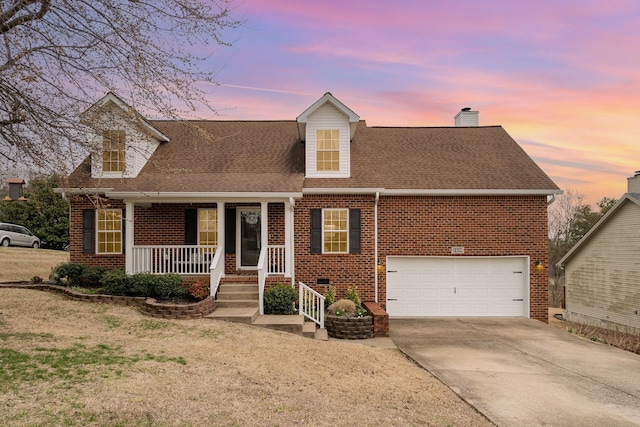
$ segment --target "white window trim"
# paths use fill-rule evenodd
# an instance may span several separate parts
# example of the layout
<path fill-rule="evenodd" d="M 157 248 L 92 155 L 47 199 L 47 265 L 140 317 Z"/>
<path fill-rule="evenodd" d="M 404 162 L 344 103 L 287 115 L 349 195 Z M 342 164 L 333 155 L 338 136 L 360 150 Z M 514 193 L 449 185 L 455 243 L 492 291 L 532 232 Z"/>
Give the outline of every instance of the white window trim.
<path fill-rule="evenodd" d="M 350 225 L 349 220 L 349 208 L 322 208 L 322 223 L 321 246 L 322 254 L 349 254 L 349 250 L 350 246 L 349 243 L 349 229 Z M 325 211 L 346 211 L 346 230 L 331 230 L 334 231 L 344 231 L 346 234 L 346 251 L 329 252 L 325 251 Z"/>
<path fill-rule="evenodd" d="M 123 252 L 125 242 L 123 240 L 123 230 L 122 225 L 123 213 L 123 209 L 97 209 L 95 216 L 95 253 L 101 255 L 107 255 L 122 254 Z M 120 211 L 120 252 L 100 252 L 100 246 L 99 235 L 102 233 L 112 232 L 110 231 L 101 231 L 99 228 L 99 211 Z"/>
<path fill-rule="evenodd" d="M 214 246 L 219 246 L 220 238 L 219 229 L 220 213 L 219 213 L 217 208 L 198 208 L 197 211 L 198 218 L 197 223 L 197 242 L 198 246 L 202 245 L 201 242 L 200 238 L 201 228 L 200 215 L 200 211 L 207 210 L 213 210 L 217 212 L 216 215 L 216 225 L 215 232 L 216 230 L 217 236 L 217 241 Z M 210 230 L 210 231 L 214 231 L 215 230 Z"/>

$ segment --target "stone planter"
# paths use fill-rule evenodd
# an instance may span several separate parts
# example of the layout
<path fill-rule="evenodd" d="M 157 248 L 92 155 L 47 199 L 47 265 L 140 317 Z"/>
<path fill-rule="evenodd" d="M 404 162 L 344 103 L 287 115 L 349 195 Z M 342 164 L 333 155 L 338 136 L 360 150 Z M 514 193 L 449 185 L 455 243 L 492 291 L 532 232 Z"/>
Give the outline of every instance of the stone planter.
<path fill-rule="evenodd" d="M 329 336 L 334 338 L 345 339 L 364 339 L 373 338 L 374 334 L 373 316 L 355 317 L 346 317 L 331 315 L 327 315 L 325 318 L 325 327 Z"/>

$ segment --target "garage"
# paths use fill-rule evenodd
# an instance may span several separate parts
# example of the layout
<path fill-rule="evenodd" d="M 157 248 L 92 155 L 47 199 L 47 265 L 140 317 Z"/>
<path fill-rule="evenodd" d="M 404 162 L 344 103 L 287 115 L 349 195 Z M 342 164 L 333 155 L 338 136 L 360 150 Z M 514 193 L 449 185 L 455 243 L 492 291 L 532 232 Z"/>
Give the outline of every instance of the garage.
<path fill-rule="evenodd" d="M 495 316 L 528 317 L 528 257 L 426 257 L 392 256 L 387 258 L 387 312 L 394 317 L 463 316 Z"/>

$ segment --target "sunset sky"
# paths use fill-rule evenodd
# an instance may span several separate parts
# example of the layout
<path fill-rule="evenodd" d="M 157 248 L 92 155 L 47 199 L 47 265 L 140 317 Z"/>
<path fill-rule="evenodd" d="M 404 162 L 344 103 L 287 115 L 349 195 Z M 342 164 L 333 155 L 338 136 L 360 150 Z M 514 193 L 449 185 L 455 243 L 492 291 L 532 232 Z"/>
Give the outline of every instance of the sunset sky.
<path fill-rule="evenodd" d="M 223 119 L 293 119 L 326 92 L 330 92 L 373 126 L 451 126 L 455 114 L 464 106 L 479 110 L 480 125 L 501 125 L 561 188 L 582 192 L 591 203 L 605 196 L 619 198 L 626 190 L 626 179 L 640 168 L 640 2 L 634 0 L 528 1 L 328 0 L 313 2 L 294 0 L 240 0 L 235 3 L 235 14 L 245 20 L 243 26 L 227 35 L 234 42 L 231 48 L 215 48 L 207 62 L 218 70 L 216 80 L 222 85 L 211 89 L 211 100 Z"/>

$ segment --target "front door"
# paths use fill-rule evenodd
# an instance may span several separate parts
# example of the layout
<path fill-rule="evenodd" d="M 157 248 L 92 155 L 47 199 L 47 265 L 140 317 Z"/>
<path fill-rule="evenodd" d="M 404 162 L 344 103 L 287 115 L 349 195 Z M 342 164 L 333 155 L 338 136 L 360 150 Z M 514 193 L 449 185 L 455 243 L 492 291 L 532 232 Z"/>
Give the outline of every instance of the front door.
<path fill-rule="evenodd" d="M 256 269 L 260 254 L 261 246 L 261 209 L 258 207 L 237 208 L 237 221 L 236 240 L 239 244 L 236 245 L 237 251 L 238 269 Z"/>

